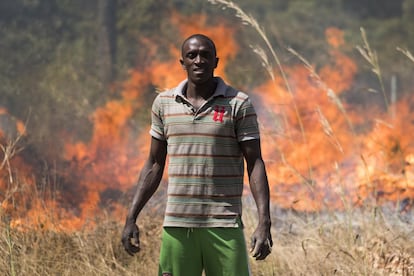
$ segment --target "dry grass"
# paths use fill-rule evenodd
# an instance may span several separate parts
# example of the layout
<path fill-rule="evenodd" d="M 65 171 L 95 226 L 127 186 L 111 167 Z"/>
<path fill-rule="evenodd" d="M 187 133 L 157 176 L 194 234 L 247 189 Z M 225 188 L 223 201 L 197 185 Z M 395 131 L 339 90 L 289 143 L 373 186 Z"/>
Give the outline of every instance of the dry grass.
<path fill-rule="evenodd" d="M 160 220 L 144 219 L 145 226 L 142 232 L 142 242 L 145 250 L 135 258 L 129 257 L 122 248 L 120 242 L 121 224 L 112 220 L 101 221 L 98 227 L 92 231 L 78 231 L 70 233 L 49 231 L 34 229 L 30 231 L 18 231 L 9 227 L 7 220 L 3 217 L 1 222 L 0 249 L 0 275 L 154 275 L 158 267 L 157 261 L 159 246 Z"/>
<path fill-rule="evenodd" d="M 414 213 L 397 214 L 392 212 L 364 210 L 360 209 L 345 213 L 298 214 L 292 211 L 273 209 L 274 218 L 273 233 L 275 243 L 272 254 L 264 261 L 257 262 L 251 259 L 252 275 L 414 275 Z M 108 218 L 100 222 L 98 227 L 91 231 L 83 230 L 71 233 L 48 231 L 40 229 L 23 232 L 9 227 L 7 218 L 3 213 L 1 223 L 0 246 L 0 275 L 157 275 L 162 217 L 148 214 L 141 217 L 141 239 L 143 250 L 133 258 L 127 255 L 120 245 L 121 222 Z M 252 233 L 255 222 L 255 211 L 251 204 L 251 198 L 245 209 L 244 219 L 246 226 L 246 238 Z"/>
<path fill-rule="evenodd" d="M 382 217 L 375 218 L 358 210 L 349 218 L 343 214 L 320 215 L 315 217 L 298 216 L 291 216 L 286 220 L 290 222 L 282 228 L 279 232 L 274 258 L 281 268 L 273 275 L 383 275 L 391 275 L 411 275 L 414 271 L 414 260 L 413 241 L 409 230 L 412 224 L 405 224 L 394 217 L 388 217 L 386 221 Z"/>

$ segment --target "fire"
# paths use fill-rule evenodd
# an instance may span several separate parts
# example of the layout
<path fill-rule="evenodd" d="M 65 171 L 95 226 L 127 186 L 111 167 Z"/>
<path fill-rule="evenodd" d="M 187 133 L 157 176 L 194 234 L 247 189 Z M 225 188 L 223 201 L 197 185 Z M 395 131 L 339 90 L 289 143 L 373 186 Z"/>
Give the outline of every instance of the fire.
<path fill-rule="evenodd" d="M 365 181 L 361 181 L 361 192 L 375 192 L 376 200 L 383 201 L 391 200 L 400 202 L 414 198 L 414 165 L 413 161 L 414 151 L 414 146 L 408 133 L 412 133 L 414 126 L 412 118 L 412 108 L 414 104 L 413 100 L 409 97 L 405 97 L 395 104 L 395 108 L 398 112 L 393 119 L 386 115 L 378 116 L 371 135 L 363 138 L 364 142 L 364 146 L 362 150 L 365 161 L 364 165 L 365 171 L 359 168 L 360 175 L 365 176 Z"/>
<path fill-rule="evenodd" d="M 340 48 L 345 43 L 341 29 L 331 28 L 326 30 L 327 43 L 332 47 L 329 53 L 331 62 L 315 72 L 301 65 L 285 69 L 291 91 L 279 77 L 254 89 L 250 94 L 258 112 L 262 135 L 262 149 L 267 168 L 273 204 L 302 211 L 315 211 L 327 208 L 343 208 L 349 206 L 365 204 L 370 200 L 398 202 L 414 198 L 414 147 L 407 133 L 413 133 L 412 111 L 413 100 L 408 98 L 395 103 L 396 112 L 393 118 L 374 109 L 357 112 L 340 99 L 351 88 L 357 69 L 353 60 L 342 53 Z M 16 191 L 8 196 L 0 195 L 1 210 L 10 215 L 12 226 L 22 228 L 27 225 L 38 228 L 68 231 L 95 226 L 96 218 L 109 211 L 113 217 L 125 218 L 126 207 L 121 202 L 121 197 L 132 188 L 149 150 L 149 125 L 138 125 L 135 118 L 149 112 L 149 107 L 156 94 L 153 89 L 162 90 L 175 86 L 186 76 L 179 63 L 180 53 L 179 45 L 172 43 L 168 46 L 170 59 L 161 61 L 153 58 L 144 66 L 130 71 L 129 78 L 119 85 L 114 97 L 91 114 L 92 135 L 89 141 L 79 141 L 65 133 L 64 167 L 59 169 L 59 175 L 64 182 L 62 188 L 43 191 L 38 189 L 38 180 L 34 178 L 36 167 L 26 162 L 23 155 L 14 155 L 9 166 L 16 172 L 11 175 L 4 161 L 0 171 L 1 190 Z M 216 43 L 220 60 L 216 73 L 225 78 L 225 66 L 239 50 L 234 37 L 236 29 L 221 23 L 208 27 L 208 18 L 204 15 L 195 15 L 189 19 L 174 12 L 171 21 L 178 29 L 180 37 L 184 38 L 194 33 L 203 33 L 211 37 Z M 23 135 L 25 131 L 22 122 L 15 120 L 12 126 L 14 133 Z M 156 56 L 157 49 L 150 40 L 142 38 L 142 44 L 151 46 L 150 56 Z M 6 144 L 4 133 L 13 133 L 2 124 L 0 128 L 0 142 Z M 372 128 L 356 132 L 357 127 L 368 122 L 375 122 Z M 0 116 L 7 114 L 7 110 L 0 108 Z M 197 22 L 192 25 L 185 22 Z"/>
<path fill-rule="evenodd" d="M 376 200 L 397 202 L 413 198 L 414 194 L 412 174 L 413 168 L 410 157 L 414 152 L 413 146 L 407 133 L 414 127 L 411 117 L 409 99 L 402 99 L 395 109 L 400 111 L 391 122 L 389 114 L 381 114 L 374 109 L 358 114 L 340 100 L 340 95 L 350 89 L 357 69 L 355 63 L 348 57 L 342 54 L 339 49 L 343 41 L 341 30 L 330 29 L 326 31 L 328 43 L 333 46 L 330 53 L 332 62 L 316 72 L 311 72 L 303 66 L 286 69 L 292 88 L 294 99 L 282 84 L 282 80 L 265 84 L 257 89 L 261 106 L 265 106 L 260 117 L 265 119 L 263 140 L 264 158 L 268 160 L 268 174 L 271 185 L 271 196 L 275 202 L 285 207 L 303 211 L 316 211 L 326 207 L 337 208 L 365 204 L 370 197 Z M 354 131 L 355 127 L 370 120 L 377 121 L 375 127 L 360 133 Z M 299 128 L 302 122 L 303 129 Z"/>

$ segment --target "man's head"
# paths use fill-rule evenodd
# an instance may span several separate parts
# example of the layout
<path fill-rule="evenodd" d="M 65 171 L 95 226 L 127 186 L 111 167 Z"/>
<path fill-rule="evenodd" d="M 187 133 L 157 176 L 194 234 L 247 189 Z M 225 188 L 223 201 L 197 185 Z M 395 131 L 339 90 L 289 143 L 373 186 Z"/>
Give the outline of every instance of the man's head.
<path fill-rule="evenodd" d="M 218 59 L 216 55 L 216 48 L 214 42 L 208 37 L 204 35 L 200 34 L 195 34 L 185 39 L 182 45 L 182 55 L 180 61 L 183 68 L 187 71 L 188 79 L 196 83 L 201 83 L 210 79 L 213 78 L 214 69 L 216 68 L 218 63 Z"/>
<path fill-rule="evenodd" d="M 198 39 L 203 40 L 209 43 L 214 52 L 214 56 L 216 56 L 216 48 L 215 44 L 213 40 L 207 36 L 202 34 L 194 34 L 190 36 L 183 41 L 181 49 L 182 50 L 182 54 L 183 56 L 184 47 L 186 43 L 190 40 L 195 38 Z"/>

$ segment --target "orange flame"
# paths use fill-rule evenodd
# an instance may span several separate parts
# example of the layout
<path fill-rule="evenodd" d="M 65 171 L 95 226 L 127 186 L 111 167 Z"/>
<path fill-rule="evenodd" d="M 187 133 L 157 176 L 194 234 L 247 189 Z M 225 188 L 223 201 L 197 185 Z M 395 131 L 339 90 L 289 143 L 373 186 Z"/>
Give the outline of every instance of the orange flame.
<path fill-rule="evenodd" d="M 414 197 L 414 190 L 411 183 L 413 166 L 406 161 L 414 151 L 407 134 L 414 127 L 412 121 L 403 119 L 412 117 L 406 100 L 398 103 L 399 114 L 391 124 L 379 124 L 373 129 L 361 134 L 355 133 L 354 127 L 373 119 L 372 115 L 379 116 L 385 121 L 388 115 L 374 114 L 372 109 L 363 114 L 357 114 L 340 99 L 340 95 L 350 89 L 357 69 L 355 63 L 348 57 L 342 54 L 339 49 L 344 40 L 340 30 L 332 28 L 326 31 L 328 43 L 333 47 L 330 53 L 333 62 L 316 72 L 319 78 L 315 81 L 315 73 L 302 66 L 290 68 L 287 72 L 292 88 L 293 99 L 283 85 L 282 79 L 272 83 L 268 83 L 257 89 L 259 100 L 266 109 L 262 109 L 260 117 L 265 119 L 263 141 L 264 157 L 267 161 L 268 175 L 271 186 L 273 200 L 282 206 L 303 211 L 313 211 L 325 208 L 342 208 L 365 203 L 368 197 L 380 197 L 386 201 L 396 202 Z M 391 167 L 396 167 L 399 172 L 390 174 Z M 299 128 L 302 122 L 303 129 Z"/>

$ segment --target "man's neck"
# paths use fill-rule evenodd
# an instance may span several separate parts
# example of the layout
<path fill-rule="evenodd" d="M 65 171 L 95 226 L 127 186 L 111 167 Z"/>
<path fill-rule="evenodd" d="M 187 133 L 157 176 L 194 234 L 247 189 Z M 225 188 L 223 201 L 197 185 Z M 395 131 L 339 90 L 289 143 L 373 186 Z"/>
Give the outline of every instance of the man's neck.
<path fill-rule="evenodd" d="M 187 87 L 185 93 L 186 97 L 190 100 L 192 99 L 197 100 L 202 100 L 200 99 L 206 100 L 210 98 L 214 93 L 216 89 L 217 85 L 217 83 L 216 79 L 211 79 L 211 80 L 205 83 L 201 84 L 197 84 L 188 82 Z"/>

